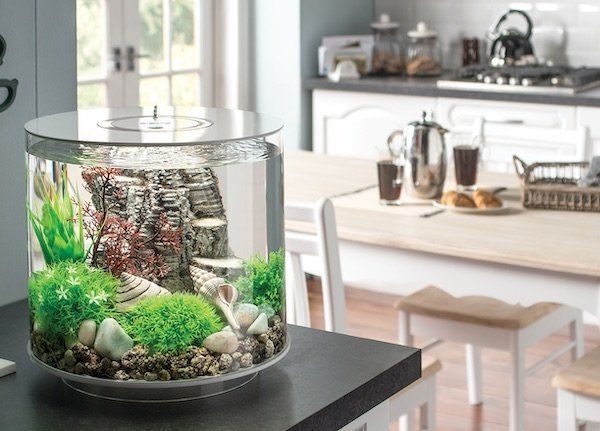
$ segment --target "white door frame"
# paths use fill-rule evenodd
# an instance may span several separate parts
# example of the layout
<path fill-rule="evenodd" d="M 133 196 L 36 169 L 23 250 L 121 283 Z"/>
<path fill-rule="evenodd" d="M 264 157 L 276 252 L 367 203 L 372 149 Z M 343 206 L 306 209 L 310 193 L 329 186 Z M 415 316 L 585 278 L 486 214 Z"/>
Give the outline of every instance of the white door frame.
<path fill-rule="evenodd" d="M 164 76 L 170 78 L 175 75 L 187 73 L 198 73 L 200 82 L 199 89 L 199 100 L 201 105 L 212 106 L 214 102 L 213 80 L 214 76 L 214 63 L 213 59 L 214 49 L 214 0 L 196 0 L 194 4 L 200 19 L 196 24 L 196 44 L 200 50 L 198 67 L 178 70 L 172 70 L 170 57 L 171 39 L 171 21 L 170 16 L 171 4 L 170 0 L 163 0 L 163 22 L 165 26 L 164 42 L 167 67 L 165 71 L 155 72 L 140 75 L 139 70 L 139 58 L 135 58 L 133 70 L 129 70 L 127 50 L 131 46 L 139 55 L 140 26 L 137 18 L 139 11 L 139 0 L 105 0 L 104 4 L 106 40 L 103 52 L 106 69 L 104 76 L 82 79 L 78 79 L 78 84 L 89 84 L 104 83 L 106 87 L 106 103 L 108 107 L 139 106 L 139 80 L 143 77 L 159 77 Z M 118 67 L 113 58 L 113 49 L 120 49 L 120 61 Z M 171 105 L 171 91 L 169 91 L 169 100 L 165 103 Z"/>

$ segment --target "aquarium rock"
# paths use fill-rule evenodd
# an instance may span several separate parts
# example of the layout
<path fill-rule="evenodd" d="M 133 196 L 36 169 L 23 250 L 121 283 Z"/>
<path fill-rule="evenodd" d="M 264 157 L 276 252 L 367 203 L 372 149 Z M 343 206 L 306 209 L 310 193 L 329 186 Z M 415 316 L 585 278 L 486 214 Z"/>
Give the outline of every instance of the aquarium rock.
<path fill-rule="evenodd" d="M 79 328 L 78 335 L 78 341 L 82 344 L 86 346 L 93 346 L 96 336 L 97 325 L 95 321 L 87 319 L 82 322 Z"/>
<path fill-rule="evenodd" d="M 148 297 L 167 295 L 172 294 L 168 290 L 146 279 L 123 272 L 120 277 L 121 284 L 117 289 L 116 306 L 119 311 L 126 311 L 133 307 L 137 302 Z"/>
<path fill-rule="evenodd" d="M 250 353 L 244 353 L 241 357 L 239 363 L 242 368 L 247 368 L 253 365 L 253 355 Z"/>
<path fill-rule="evenodd" d="M 247 303 L 240 303 L 236 308 L 234 314 L 235 318 L 242 328 L 248 328 L 257 318 L 259 314 L 259 310 L 257 306 L 253 304 Z"/>
<path fill-rule="evenodd" d="M 145 170 L 125 169 L 113 179 L 105 195 L 111 212 L 128 221 L 151 242 L 150 246 L 161 256 L 170 269 L 166 276 L 157 281 L 171 292 L 191 289 L 193 285 L 187 269 L 194 258 L 208 259 L 209 263 L 214 261 L 218 271 L 214 271 L 212 266 L 196 262 L 195 265 L 220 275 L 232 278 L 241 267 L 237 259 L 231 257 L 228 241 L 227 222 L 217 177 L 211 168 L 199 168 L 197 169 L 169 169 Z M 171 227 L 182 230 L 182 246 L 179 254 L 152 241 L 160 216 L 164 212 Z M 102 189 L 99 182 L 90 185 L 92 192 L 92 200 L 97 210 L 101 211 Z"/>
<path fill-rule="evenodd" d="M 232 367 L 233 363 L 233 359 L 231 355 L 229 354 L 222 354 L 219 358 L 219 369 L 226 372 L 227 371 Z"/>
<path fill-rule="evenodd" d="M 94 345 L 94 349 L 103 356 L 115 360 L 120 360 L 126 351 L 130 350 L 133 346 L 133 342 L 132 338 L 128 336 L 116 320 L 111 318 L 106 318 L 100 323 Z"/>
<path fill-rule="evenodd" d="M 260 313 L 254 322 L 247 329 L 246 333 L 252 335 L 259 335 L 265 333 L 268 329 L 268 319 L 265 313 Z"/>
<path fill-rule="evenodd" d="M 219 353 L 232 353 L 236 351 L 238 347 L 238 338 L 234 333 L 225 331 L 220 331 L 209 336 L 204 340 L 203 345 L 206 348 L 211 351 Z"/>

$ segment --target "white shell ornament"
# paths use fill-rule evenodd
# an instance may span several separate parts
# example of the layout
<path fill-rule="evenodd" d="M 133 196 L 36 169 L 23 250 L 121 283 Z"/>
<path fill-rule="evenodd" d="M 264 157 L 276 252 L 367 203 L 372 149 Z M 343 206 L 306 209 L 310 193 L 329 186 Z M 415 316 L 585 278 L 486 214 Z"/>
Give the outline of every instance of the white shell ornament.
<path fill-rule="evenodd" d="M 121 285 L 117 288 L 116 307 L 119 311 L 126 311 L 133 307 L 137 302 L 145 298 L 155 296 L 170 295 L 171 293 L 166 289 L 146 279 L 123 272 L 120 277 Z"/>
<path fill-rule="evenodd" d="M 219 307 L 222 311 L 229 324 L 234 331 L 239 331 L 240 325 L 234 315 L 232 306 L 238 300 L 238 292 L 236 288 L 230 284 L 226 283 L 224 279 L 219 277 L 212 273 L 194 266 L 190 266 L 190 272 L 194 285 L 194 290 L 208 300 Z"/>

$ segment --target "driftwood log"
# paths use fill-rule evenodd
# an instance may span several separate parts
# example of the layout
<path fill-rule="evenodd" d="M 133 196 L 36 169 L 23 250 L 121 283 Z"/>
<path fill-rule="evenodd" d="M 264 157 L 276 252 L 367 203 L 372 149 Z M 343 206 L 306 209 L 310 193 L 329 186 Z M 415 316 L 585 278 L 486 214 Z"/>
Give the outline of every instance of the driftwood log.
<path fill-rule="evenodd" d="M 227 220 L 219 188 L 218 179 L 213 170 L 209 168 L 200 169 L 138 170 L 125 170 L 113 179 L 107 191 L 106 199 L 112 213 L 130 221 L 146 238 L 152 238 L 161 213 L 165 213 L 171 227 L 182 229 L 182 250 L 179 255 L 157 243 L 151 245 L 157 253 L 161 255 L 171 270 L 164 278 L 158 281 L 160 285 L 172 292 L 192 289 L 192 282 L 189 272 L 189 264 L 193 264 L 199 267 L 229 278 L 237 276 L 241 269 L 241 261 L 231 255 L 228 243 Z M 92 201 L 96 208 L 100 208 L 100 189 L 92 187 Z"/>

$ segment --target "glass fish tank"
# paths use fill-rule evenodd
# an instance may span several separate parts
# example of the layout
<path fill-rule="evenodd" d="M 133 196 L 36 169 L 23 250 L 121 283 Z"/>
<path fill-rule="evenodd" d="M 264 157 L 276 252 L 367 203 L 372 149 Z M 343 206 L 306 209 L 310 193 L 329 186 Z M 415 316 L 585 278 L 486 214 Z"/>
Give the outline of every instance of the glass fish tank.
<path fill-rule="evenodd" d="M 251 381 L 259 371 L 281 360 L 289 348 L 285 315 L 285 276 L 281 121 L 271 116 L 244 111 L 202 108 L 157 107 L 83 110 L 36 118 L 25 125 L 28 171 L 30 357 L 34 362 L 78 391 L 102 397 L 146 401 L 165 401 L 209 396 L 233 389 Z"/>

